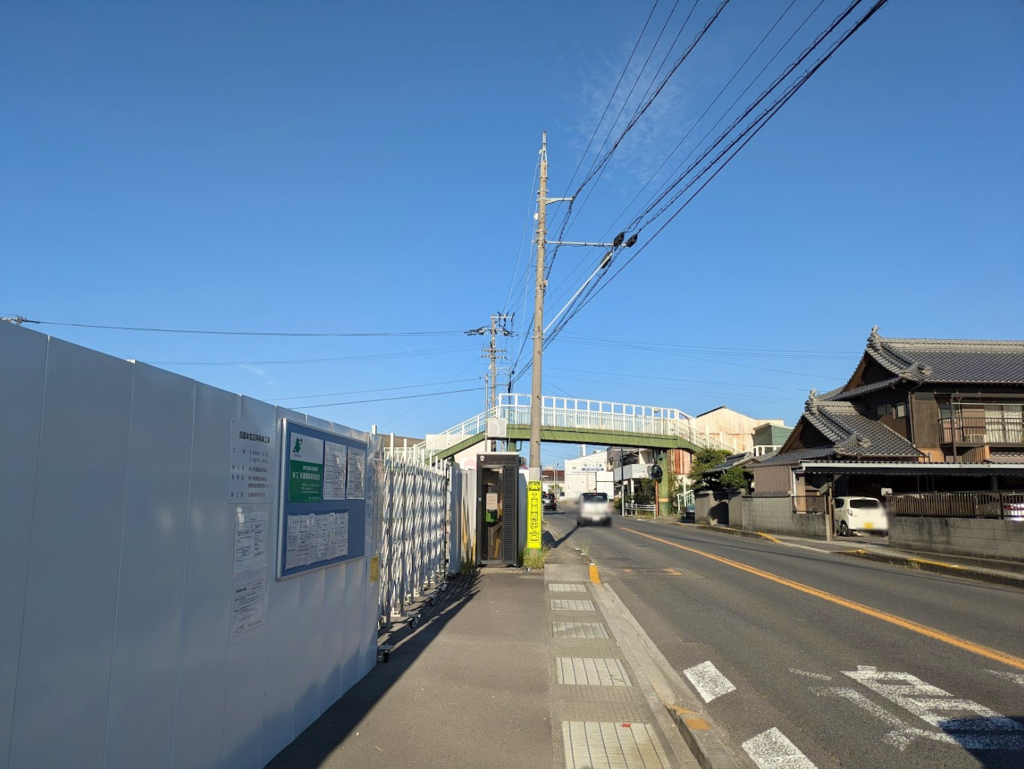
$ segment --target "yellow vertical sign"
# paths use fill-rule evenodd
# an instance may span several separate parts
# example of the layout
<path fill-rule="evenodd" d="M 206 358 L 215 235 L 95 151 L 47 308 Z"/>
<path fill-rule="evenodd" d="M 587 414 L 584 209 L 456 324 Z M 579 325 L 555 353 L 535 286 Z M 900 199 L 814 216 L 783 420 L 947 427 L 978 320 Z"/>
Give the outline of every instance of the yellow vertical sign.
<path fill-rule="evenodd" d="M 370 558 L 369 573 L 370 584 L 378 583 L 379 579 L 379 566 L 380 560 L 379 556 L 374 556 Z"/>
<path fill-rule="evenodd" d="M 528 483 L 527 530 L 527 540 L 526 545 L 527 549 L 541 549 L 542 535 L 542 484 L 538 481 L 532 481 Z"/>

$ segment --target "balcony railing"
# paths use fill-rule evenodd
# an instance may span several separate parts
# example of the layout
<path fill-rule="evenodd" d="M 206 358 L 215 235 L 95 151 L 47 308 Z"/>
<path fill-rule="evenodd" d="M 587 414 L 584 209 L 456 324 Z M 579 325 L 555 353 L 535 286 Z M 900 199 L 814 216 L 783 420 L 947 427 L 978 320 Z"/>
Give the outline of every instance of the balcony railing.
<path fill-rule="evenodd" d="M 982 417 L 958 417 L 954 419 L 947 417 L 939 420 L 943 444 L 979 445 L 998 444 L 1024 444 L 1024 417 L 1008 416 L 984 416 Z"/>
<path fill-rule="evenodd" d="M 938 492 L 897 494 L 887 496 L 885 504 L 889 515 L 900 516 L 974 518 L 1007 518 L 1024 521 L 1024 492 L 1010 492 L 990 491 L 988 492 Z"/>

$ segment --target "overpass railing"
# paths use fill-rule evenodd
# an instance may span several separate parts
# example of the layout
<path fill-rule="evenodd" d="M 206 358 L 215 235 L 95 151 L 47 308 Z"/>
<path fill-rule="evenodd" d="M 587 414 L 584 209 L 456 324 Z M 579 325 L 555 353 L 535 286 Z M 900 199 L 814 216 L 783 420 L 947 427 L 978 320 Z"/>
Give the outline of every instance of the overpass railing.
<path fill-rule="evenodd" d="M 723 449 L 735 454 L 739 450 L 732 443 L 698 428 L 693 418 L 679 409 L 566 397 L 544 396 L 542 403 L 542 427 L 547 428 L 612 432 L 646 436 L 680 437 L 702 448 Z M 506 419 L 509 426 L 528 426 L 530 422 L 530 394 L 501 394 L 496 406 L 441 433 L 429 436 L 421 447 L 426 456 L 432 455 L 485 432 L 489 416 Z"/>

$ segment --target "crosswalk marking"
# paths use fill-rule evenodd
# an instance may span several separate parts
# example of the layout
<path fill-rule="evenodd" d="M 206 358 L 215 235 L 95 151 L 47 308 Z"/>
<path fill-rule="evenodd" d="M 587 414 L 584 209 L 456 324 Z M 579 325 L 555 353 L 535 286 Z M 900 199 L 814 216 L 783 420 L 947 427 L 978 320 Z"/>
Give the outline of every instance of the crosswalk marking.
<path fill-rule="evenodd" d="M 758 767 L 760 769 L 816 769 L 815 765 L 778 729 L 774 727 L 742 743 L 743 748 Z"/>
<path fill-rule="evenodd" d="M 736 688 L 709 660 L 682 671 L 697 690 L 707 704 L 716 698 L 736 690 Z"/>

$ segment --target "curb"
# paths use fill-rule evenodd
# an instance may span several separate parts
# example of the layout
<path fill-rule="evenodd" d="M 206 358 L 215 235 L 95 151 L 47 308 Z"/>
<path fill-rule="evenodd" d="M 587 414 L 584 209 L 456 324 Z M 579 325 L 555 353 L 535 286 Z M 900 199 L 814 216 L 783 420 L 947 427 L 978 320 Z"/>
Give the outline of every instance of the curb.
<path fill-rule="evenodd" d="M 832 554 L 853 557 L 950 576 L 954 576 L 997 585 L 1024 589 L 1024 575 L 1009 574 L 976 569 L 964 566 L 925 559 L 911 558 L 859 550 L 836 551 Z"/>
<path fill-rule="evenodd" d="M 773 536 L 765 533 L 759 532 L 748 531 L 727 526 L 721 525 L 691 524 L 700 529 L 706 531 L 710 531 L 732 535 L 758 539 L 763 539 L 778 544 L 783 544 L 780 540 Z M 679 526 L 685 524 L 675 524 Z"/>
<path fill-rule="evenodd" d="M 741 765 L 727 748 L 706 714 L 679 705 L 679 699 L 686 699 L 685 693 L 688 688 L 653 644 L 614 591 L 605 584 L 605 597 L 620 615 L 617 620 L 605 614 L 610 624 L 625 623 L 636 637 L 635 642 L 638 646 L 633 652 L 641 666 L 642 673 L 648 680 L 652 689 L 651 705 L 660 704 L 675 726 L 682 740 L 701 769 L 740 769 Z M 616 637 L 620 644 L 632 643 L 624 636 L 616 632 Z M 696 693 L 690 693 L 694 706 L 700 706 Z M 646 657 L 647 663 L 643 662 L 639 657 Z"/>
<path fill-rule="evenodd" d="M 699 766 L 703 769 L 738 769 L 739 765 L 727 750 L 722 742 L 712 730 L 709 722 L 698 713 L 666 702 L 665 707 L 675 723 L 684 741 L 690 749 Z"/>

